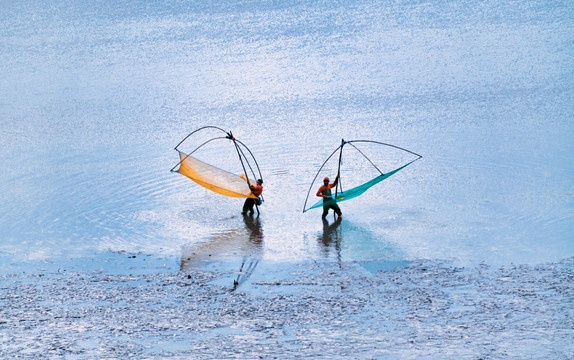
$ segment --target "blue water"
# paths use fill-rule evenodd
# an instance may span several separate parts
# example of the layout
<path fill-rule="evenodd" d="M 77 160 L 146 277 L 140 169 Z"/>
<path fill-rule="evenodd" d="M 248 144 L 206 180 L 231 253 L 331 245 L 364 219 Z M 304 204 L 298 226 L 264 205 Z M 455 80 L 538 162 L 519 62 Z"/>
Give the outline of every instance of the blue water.
<path fill-rule="evenodd" d="M 216 125 L 231 131 L 253 151 L 263 171 L 265 202 L 260 220 L 261 257 L 282 261 L 321 258 L 344 260 L 398 262 L 419 259 L 445 259 L 456 263 L 537 264 L 574 256 L 574 5 L 569 1 L 429 1 L 283 2 L 119 1 L 23 1 L 0 1 L 0 260 L 6 265 L 34 260 L 54 261 L 109 251 L 185 257 L 185 250 L 196 245 L 215 251 L 209 244 L 247 228 L 239 214 L 243 201 L 212 194 L 180 175 L 168 172 L 179 161 L 173 147 L 189 132 L 203 125 Z M 324 228 L 319 211 L 301 213 L 309 184 L 321 163 L 343 138 L 384 141 L 412 150 L 424 158 L 355 199 L 341 204 L 345 219 L 332 231 Z M 225 147 L 221 147 L 220 160 L 229 161 Z M 234 244 L 220 252 L 235 252 Z"/>

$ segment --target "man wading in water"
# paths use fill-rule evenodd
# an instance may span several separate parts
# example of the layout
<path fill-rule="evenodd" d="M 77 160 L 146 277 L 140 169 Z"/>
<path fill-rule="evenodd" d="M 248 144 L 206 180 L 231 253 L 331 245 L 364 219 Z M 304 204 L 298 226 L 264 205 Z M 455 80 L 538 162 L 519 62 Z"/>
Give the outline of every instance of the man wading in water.
<path fill-rule="evenodd" d="M 248 198 L 245 201 L 243 208 L 242 215 L 246 215 L 248 211 L 252 213 L 254 212 L 253 208 L 255 204 L 260 205 L 262 200 L 258 199 Z M 258 178 L 256 186 L 251 185 L 250 188 L 253 194 L 254 195 L 258 197 L 260 196 L 263 190 L 262 183 L 263 185 L 263 180 Z"/>
<path fill-rule="evenodd" d="M 340 209 L 333 198 L 330 189 L 336 187 L 338 182 L 339 176 L 338 174 L 333 183 L 329 184 L 329 178 L 327 177 L 324 178 L 324 183 L 319 189 L 316 195 L 323 198 L 323 212 L 322 217 L 324 218 L 327 216 L 329 209 L 333 209 L 340 219 L 342 217 L 342 213 Z"/>

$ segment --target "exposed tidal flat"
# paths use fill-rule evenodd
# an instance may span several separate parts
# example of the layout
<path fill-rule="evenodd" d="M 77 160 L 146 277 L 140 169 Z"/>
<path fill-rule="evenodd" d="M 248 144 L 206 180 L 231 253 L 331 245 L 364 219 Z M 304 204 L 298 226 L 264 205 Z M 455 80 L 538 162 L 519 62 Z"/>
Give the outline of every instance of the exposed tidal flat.
<path fill-rule="evenodd" d="M 135 358 L 208 359 L 308 358 L 333 359 L 569 359 L 574 358 L 574 258 L 546 264 L 496 267 L 482 264 L 458 268 L 447 261 L 424 260 L 384 264 L 374 264 L 317 260 L 294 263 L 261 260 L 250 274 L 239 268 L 245 258 L 179 269 L 175 260 L 142 255 L 108 254 L 96 259 L 85 259 L 47 265 L 42 271 L 3 273 L 0 278 L 0 358 L 58 359 Z M 96 262 L 91 270 L 82 271 L 89 262 Z M 125 272 L 112 270 L 123 267 Z"/>

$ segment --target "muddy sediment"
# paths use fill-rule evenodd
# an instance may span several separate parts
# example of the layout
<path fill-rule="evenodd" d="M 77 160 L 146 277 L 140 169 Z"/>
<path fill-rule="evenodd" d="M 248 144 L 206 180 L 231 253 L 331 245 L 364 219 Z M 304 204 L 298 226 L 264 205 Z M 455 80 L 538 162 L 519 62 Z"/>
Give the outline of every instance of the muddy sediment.
<path fill-rule="evenodd" d="M 410 358 L 511 359 L 537 358 L 574 359 L 574 257 L 559 262 L 535 266 L 509 266 L 494 268 L 483 264 L 475 267 L 454 267 L 447 262 L 431 261 L 415 261 L 382 271 L 368 271 L 362 264 L 312 261 L 298 264 L 262 262 L 234 291 L 233 283 L 241 273 L 231 267 L 218 270 L 190 269 L 182 271 L 129 275 L 74 271 L 5 274 L 0 277 L 0 358 L 48 358 L 82 359 L 99 358 L 183 358 L 212 359 L 235 358 L 357 358 L 406 359 Z"/>

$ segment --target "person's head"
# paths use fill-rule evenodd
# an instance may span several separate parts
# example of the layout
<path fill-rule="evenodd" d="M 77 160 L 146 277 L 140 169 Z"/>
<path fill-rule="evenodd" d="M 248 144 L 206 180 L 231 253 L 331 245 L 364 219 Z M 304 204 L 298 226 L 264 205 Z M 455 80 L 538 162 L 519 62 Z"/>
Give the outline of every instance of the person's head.
<path fill-rule="evenodd" d="M 262 179 L 258 179 L 257 182 L 258 185 L 262 185 L 263 184 L 263 180 Z"/>
<path fill-rule="evenodd" d="M 330 180 L 329 179 L 328 177 L 325 177 L 323 181 L 325 183 L 323 184 L 328 184 Z"/>

